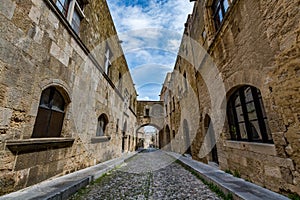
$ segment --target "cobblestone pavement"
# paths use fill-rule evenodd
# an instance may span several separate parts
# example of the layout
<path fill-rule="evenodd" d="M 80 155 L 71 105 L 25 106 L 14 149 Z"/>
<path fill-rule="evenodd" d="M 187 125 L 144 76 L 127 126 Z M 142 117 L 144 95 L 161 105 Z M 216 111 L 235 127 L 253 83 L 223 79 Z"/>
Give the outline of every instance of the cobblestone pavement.
<path fill-rule="evenodd" d="M 141 200 L 148 199 L 152 200 L 169 199 L 201 199 L 205 200 L 210 199 L 219 199 L 216 194 L 210 191 L 208 187 L 188 171 L 183 168 L 182 166 L 175 162 L 175 160 L 161 151 L 150 151 L 141 153 L 127 161 L 125 164 L 118 169 L 113 171 L 100 179 L 92 185 L 88 186 L 82 194 L 76 194 L 70 198 L 71 200 L 80 199 L 87 199 L 91 200 L 98 199 L 136 199 Z"/>

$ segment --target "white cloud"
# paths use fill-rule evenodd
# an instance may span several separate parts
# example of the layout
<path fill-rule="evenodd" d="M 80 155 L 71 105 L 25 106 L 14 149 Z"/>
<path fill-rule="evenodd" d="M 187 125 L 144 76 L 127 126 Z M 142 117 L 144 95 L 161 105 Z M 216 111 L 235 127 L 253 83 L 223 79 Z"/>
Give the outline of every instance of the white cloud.
<path fill-rule="evenodd" d="M 139 87 L 152 83 L 155 83 L 160 85 L 162 84 L 165 77 L 165 75 L 167 72 L 172 70 L 172 66 L 170 64 L 169 66 L 154 64 L 149 64 L 141 66 L 140 66 L 133 69 L 131 75 L 132 73 L 133 79 L 134 81 L 138 88 Z"/>
<path fill-rule="evenodd" d="M 176 51 L 177 52 L 179 48 L 180 42 L 180 40 L 172 39 L 171 38 L 168 42 L 167 47 L 169 49 L 172 51 Z"/>
<path fill-rule="evenodd" d="M 143 96 L 145 97 L 141 97 L 140 100 L 144 100 L 147 101 L 151 99 L 147 96 Z"/>
<path fill-rule="evenodd" d="M 177 54 L 183 32 L 184 26 L 188 14 L 192 12 L 193 4 L 186 0 L 150 0 L 146 1 L 140 0 L 126 0 L 122 1 L 108 0 L 109 7 L 120 38 L 123 42 L 122 44 L 126 59 L 131 70 L 133 79 L 136 85 L 139 95 L 139 99 L 143 98 L 149 100 L 157 99 L 164 79 L 167 72 L 172 70 Z M 150 87 L 149 83 L 153 83 Z"/>
<path fill-rule="evenodd" d="M 156 133 L 157 129 L 155 127 L 151 126 L 145 126 L 144 129 L 145 133 L 148 134 Z"/>
<path fill-rule="evenodd" d="M 136 29 L 153 28 L 164 28 L 169 29 L 175 31 L 182 32 L 184 24 L 187 18 L 187 14 L 192 12 L 193 3 L 185 0 L 169 0 L 165 1 L 149 0 L 149 4 L 146 8 L 141 4 L 136 4 L 126 5 L 119 1 L 112 0 L 108 0 L 108 2 L 114 21 L 119 32 L 123 32 Z"/>

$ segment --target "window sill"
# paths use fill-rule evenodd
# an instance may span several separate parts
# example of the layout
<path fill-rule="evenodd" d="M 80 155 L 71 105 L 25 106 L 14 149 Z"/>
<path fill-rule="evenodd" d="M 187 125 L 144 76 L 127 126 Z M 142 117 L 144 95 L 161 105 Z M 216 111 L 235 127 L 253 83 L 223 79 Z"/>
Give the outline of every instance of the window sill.
<path fill-rule="evenodd" d="M 72 146 L 73 143 L 75 139 L 71 138 L 30 138 L 32 139 L 12 140 L 7 140 L 6 143 L 7 148 L 13 152 L 13 153 L 26 152 L 33 152 L 50 149 L 51 148 L 63 148 Z"/>
<path fill-rule="evenodd" d="M 91 141 L 92 144 L 104 142 L 108 142 L 111 138 L 110 136 L 95 136 L 97 137 L 93 137 L 92 136 Z"/>
<path fill-rule="evenodd" d="M 275 146 L 274 144 L 264 143 L 248 142 L 242 141 L 238 141 L 226 140 L 224 144 L 226 147 L 236 149 L 258 153 L 263 154 L 274 156 L 276 156 L 276 151 Z"/>

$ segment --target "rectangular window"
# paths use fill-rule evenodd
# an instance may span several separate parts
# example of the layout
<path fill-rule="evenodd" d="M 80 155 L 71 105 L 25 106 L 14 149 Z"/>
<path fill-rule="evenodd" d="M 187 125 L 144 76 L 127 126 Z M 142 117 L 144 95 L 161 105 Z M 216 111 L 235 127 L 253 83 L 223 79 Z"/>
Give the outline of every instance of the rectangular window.
<path fill-rule="evenodd" d="M 70 4 L 70 0 L 57 0 L 56 5 L 58 8 L 62 13 L 65 17 L 67 17 L 69 5 Z"/>
<path fill-rule="evenodd" d="M 84 5 L 81 0 L 57 0 L 56 3 L 56 5 L 63 15 L 67 20 L 70 24 L 75 32 L 78 34 L 79 34 L 80 27 L 80 23 L 83 18 L 84 18 L 83 7 Z"/>
<path fill-rule="evenodd" d="M 81 17 L 77 9 L 75 9 L 73 14 L 72 21 L 72 27 L 76 33 L 79 33 L 80 27 L 80 22 L 82 18 Z"/>
<path fill-rule="evenodd" d="M 220 28 L 220 27 L 225 15 L 226 14 L 229 7 L 229 5 L 228 0 L 215 0 L 212 7 L 213 9 L 213 16 L 215 24 L 216 31 L 217 30 Z"/>
<path fill-rule="evenodd" d="M 116 126 L 116 135 L 118 133 L 119 129 L 119 119 L 117 119 Z"/>
<path fill-rule="evenodd" d="M 146 109 L 145 112 L 145 116 L 149 116 L 150 114 L 150 109 Z"/>

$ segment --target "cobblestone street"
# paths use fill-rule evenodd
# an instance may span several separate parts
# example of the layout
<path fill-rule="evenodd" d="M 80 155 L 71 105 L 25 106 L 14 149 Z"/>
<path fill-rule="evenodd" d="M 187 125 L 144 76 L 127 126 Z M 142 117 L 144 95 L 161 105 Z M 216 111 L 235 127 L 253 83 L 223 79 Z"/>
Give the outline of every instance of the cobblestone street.
<path fill-rule="evenodd" d="M 173 158 L 160 151 L 145 151 L 127 161 L 124 165 L 101 178 L 94 184 L 87 187 L 83 192 L 76 194 L 71 198 L 72 200 L 77 199 L 152 199 L 154 200 L 161 199 L 219 199 L 216 194 L 210 191 L 207 186 L 202 183 L 202 182 L 176 162 Z"/>

